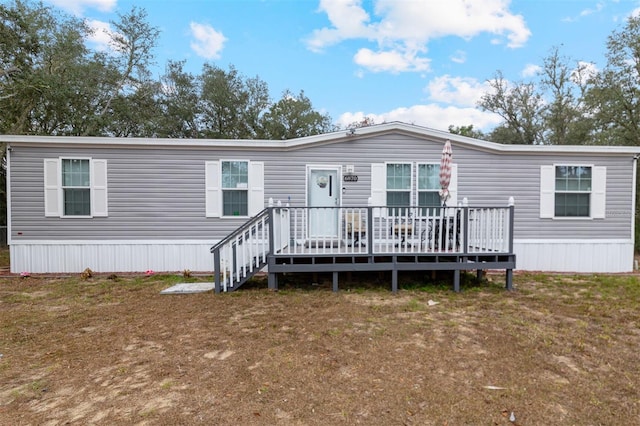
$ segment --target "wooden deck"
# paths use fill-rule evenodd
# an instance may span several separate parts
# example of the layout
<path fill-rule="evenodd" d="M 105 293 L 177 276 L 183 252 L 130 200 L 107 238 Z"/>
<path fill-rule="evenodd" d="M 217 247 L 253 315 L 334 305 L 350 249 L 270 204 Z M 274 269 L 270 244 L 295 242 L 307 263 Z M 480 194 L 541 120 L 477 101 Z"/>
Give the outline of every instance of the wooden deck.
<path fill-rule="evenodd" d="M 506 289 L 512 289 L 512 274 L 516 260 L 513 251 L 513 207 L 409 207 L 399 210 L 386 207 L 368 207 L 309 208 L 305 207 L 270 207 L 211 249 L 214 255 L 216 292 L 231 291 L 237 288 L 252 275 L 267 267 L 269 288 L 278 289 L 278 274 L 302 272 L 331 272 L 333 276 L 333 290 L 339 290 L 339 272 L 376 271 L 390 271 L 392 275 L 391 291 L 398 291 L 398 271 L 428 271 L 449 270 L 454 272 L 453 291 L 460 291 L 460 271 L 505 269 Z"/>

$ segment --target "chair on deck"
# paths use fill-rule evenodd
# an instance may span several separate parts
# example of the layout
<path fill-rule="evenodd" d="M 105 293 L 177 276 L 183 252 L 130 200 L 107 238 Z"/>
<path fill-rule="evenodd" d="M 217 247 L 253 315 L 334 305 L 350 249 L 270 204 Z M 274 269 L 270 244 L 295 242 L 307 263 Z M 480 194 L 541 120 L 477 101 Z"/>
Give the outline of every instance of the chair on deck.
<path fill-rule="evenodd" d="M 429 245 L 429 242 L 433 241 L 435 247 L 430 247 L 438 251 L 441 251 L 447 248 L 454 251 L 459 250 L 460 246 L 461 218 L 461 212 L 458 210 L 455 215 L 447 215 L 445 212 L 446 207 L 442 209 L 438 216 L 432 217 L 428 235 L 427 236 L 428 240 L 427 244 Z M 442 231 L 440 228 L 441 224 L 443 227 Z"/>
<path fill-rule="evenodd" d="M 345 221 L 346 231 L 348 238 L 348 246 L 364 246 L 364 243 L 359 240 L 366 235 L 367 227 L 365 222 L 362 218 L 360 212 L 346 212 L 345 215 Z"/>

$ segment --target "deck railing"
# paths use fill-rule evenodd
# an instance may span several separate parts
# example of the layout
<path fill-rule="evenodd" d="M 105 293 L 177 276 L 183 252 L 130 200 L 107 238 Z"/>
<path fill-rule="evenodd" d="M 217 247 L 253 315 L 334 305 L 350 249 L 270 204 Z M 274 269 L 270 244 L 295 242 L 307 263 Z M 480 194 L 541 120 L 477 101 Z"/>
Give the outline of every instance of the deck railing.
<path fill-rule="evenodd" d="M 268 207 L 213 247 L 216 291 L 227 291 L 238 286 L 267 264 L 269 255 L 280 256 L 371 255 L 408 254 L 507 254 L 513 251 L 513 218 L 514 206 L 504 207 L 391 207 L 387 206 L 347 207 Z"/>
<path fill-rule="evenodd" d="M 513 206 L 505 207 L 369 207 L 291 207 L 279 209 L 274 222 L 274 232 L 281 237 L 273 245 L 273 255 L 303 255 L 421 253 L 510 253 L 512 249 Z"/>

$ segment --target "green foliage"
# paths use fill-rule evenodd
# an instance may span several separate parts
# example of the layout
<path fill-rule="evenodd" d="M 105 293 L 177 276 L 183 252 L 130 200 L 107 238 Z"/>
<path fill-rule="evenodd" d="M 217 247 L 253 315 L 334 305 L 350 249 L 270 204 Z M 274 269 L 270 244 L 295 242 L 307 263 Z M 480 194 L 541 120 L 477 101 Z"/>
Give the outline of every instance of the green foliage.
<path fill-rule="evenodd" d="M 479 106 L 484 110 L 499 114 L 504 120 L 504 125 L 498 126 L 497 131 L 491 134 L 491 139 L 497 142 L 504 143 L 527 144 L 531 145 L 544 143 L 542 138 L 544 125 L 541 114 L 544 104 L 542 95 L 538 93 L 534 84 L 521 82 L 511 86 L 502 73 L 498 71 L 492 80 L 488 80 L 493 92 L 484 95 L 479 102 Z"/>
<path fill-rule="evenodd" d="M 450 125 L 448 129 L 450 133 L 468 137 L 478 139 L 482 139 L 480 140 L 486 139 L 486 135 L 482 131 L 474 129 L 473 125 L 462 126 L 458 126 Z"/>
<path fill-rule="evenodd" d="M 637 145 L 640 140 L 640 82 L 639 78 L 640 66 L 640 16 L 630 16 L 622 30 L 611 34 L 607 42 L 607 64 L 604 69 L 593 78 L 586 99 L 594 112 L 595 125 L 598 132 L 597 143 L 616 145 Z"/>
<path fill-rule="evenodd" d="M 263 137 L 269 139 L 290 139 L 299 137 L 319 134 L 328 132 L 334 129 L 329 116 L 321 114 L 313 109 L 311 101 L 305 95 L 303 90 L 296 97 L 288 90 L 283 93 L 281 100 L 272 105 L 262 118 Z"/>
<path fill-rule="evenodd" d="M 0 6 L 0 132 L 18 134 L 120 136 L 192 138 L 252 138 L 267 137 L 286 138 L 310 135 L 332 130 L 331 119 L 313 109 L 309 100 L 302 92 L 296 98 L 287 91 L 281 100 L 272 103 L 267 84 L 258 77 L 246 78 L 232 66 L 225 70 L 211 64 L 204 64 L 201 75 L 193 75 L 184 71 L 184 62 L 169 61 L 164 76 L 157 80 L 151 77 L 150 67 L 154 64 L 154 51 L 160 31 L 149 23 L 146 10 L 134 7 L 110 23 L 114 31 L 109 32 L 111 52 L 90 51 L 84 43 L 92 30 L 82 21 L 30 0 L 15 0 Z"/>

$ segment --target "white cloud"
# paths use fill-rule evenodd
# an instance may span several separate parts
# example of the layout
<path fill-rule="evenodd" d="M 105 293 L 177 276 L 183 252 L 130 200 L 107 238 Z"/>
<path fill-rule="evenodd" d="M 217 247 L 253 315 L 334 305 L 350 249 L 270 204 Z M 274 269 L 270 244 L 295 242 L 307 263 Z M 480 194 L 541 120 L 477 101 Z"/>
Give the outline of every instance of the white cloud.
<path fill-rule="evenodd" d="M 220 58 L 221 52 L 227 39 L 222 33 L 217 31 L 211 26 L 194 22 L 190 22 L 190 27 L 192 36 L 195 40 L 191 42 L 190 46 L 195 51 L 197 55 L 207 59 L 216 59 Z"/>
<path fill-rule="evenodd" d="M 523 70 L 521 72 L 521 76 L 525 78 L 532 77 L 536 76 L 542 69 L 539 65 L 531 64 L 527 64 Z"/>
<path fill-rule="evenodd" d="M 117 0 L 47 0 L 47 2 L 77 15 L 81 15 L 85 9 L 92 8 L 105 12 L 111 11 L 116 7 Z"/>
<path fill-rule="evenodd" d="M 427 0 L 401 1 L 393 0 L 375 0 L 373 11 L 377 20 L 373 21 L 362 5 L 362 0 L 321 0 L 318 11 L 326 13 L 332 26 L 315 30 L 307 41 L 307 47 L 313 51 L 319 51 L 345 40 L 356 39 L 366 40 L 377 44 L 378 48 L 376 55 L 384 55 L 387 60 L 391 52 L 398 65 L 386 66 L 389 70 L 421 71 L 428 60 L 419 56 L 426 52 L 428 42 L 433 39 L 450 36 L 456 36 L 465 39 L 470 39 L 482 33 L 489 33 L 495 35 L 494 39 L 513 48 L 520 47 L 527 41 L 531 34 L 522 16 L 512 14 L 509 10 L 509 0 L 482 0 L 471 2 L 464 0 L 450 0 L 446 2 Z M 421 63 L 422 67 L 407 67 L 405 63 Z M 371 61 L 373 67 L 377 67 L 379 61 Z M 365 49 L 369 52 L 373 53 L 372 49 Z"/>
<path fill-rule="evenodd" d="M 577 16 L 573 17 L 569 17 L 563 18 L 564 23 L 565 22 L 575 22 L 584 17 L 600 12 L 604 7 L 605 6 L 603 2 L 600 2 L 596 4 L 595 8 L 588 8 L 581 11 Z"/>
<path fill-rule="evenodd" d="M 457 50 L 450 58 L 452 62 L 460 64 L 462 64 L 466 62 L 466 52 L 459 50 Z"/>
<path fill-rule="evenodd" d="M 370 117 L 378 124 L 385 122 L 399 121 L 414 124 L 439 130 L 447 131 L 449 125 L 460 126 L 466 126 L 472 124 L 477 130 L 488 131 L 504 121 L 500 117 L 492 113 L 484 112 L 474 108 L 459 108 L 450 106 L 445 107 L 435 104 L 427 104 L 399 108 L 379 114 L 366 114 L 363 112 L 348 112 L 341 115 L 338 119 L 338 126 L 345 127 L 354 122 L 360 122 L 366 117 Z"/>
<path fill-rule="evenodd" d="M 397 51 L 384 51 L 374 52 L 369 49 L 363 48 L 358 51 L 354 57 L 354 62 L 374 72 L 390 71 L 394 73 L 408 71 L 429 71 L 429 60 L 425 58 L 421 58 L 411 54 L 403 54 Z"/>
<path fill-rule="evenodd" d="M 94 44 L 96 50 L 101 51 L 106 51 L 110 50 L 111 28 L 110 24 L 106 22 L 95 20 L 86 20 L 85 22 L 90 28 L 93 32 L 87 38 L 88 41 Z"/>
<path fill-rule="evenodd" d="M 455 77 L 445 75 L 433 79 L 427 86 L 425 90 L 429 95 L 430 100 L 443 103 L 467 107 L 475 107 L 484 94 L 491 91 L 490 85 L 486 82 L 479 82 L 475 78 Z"/>

